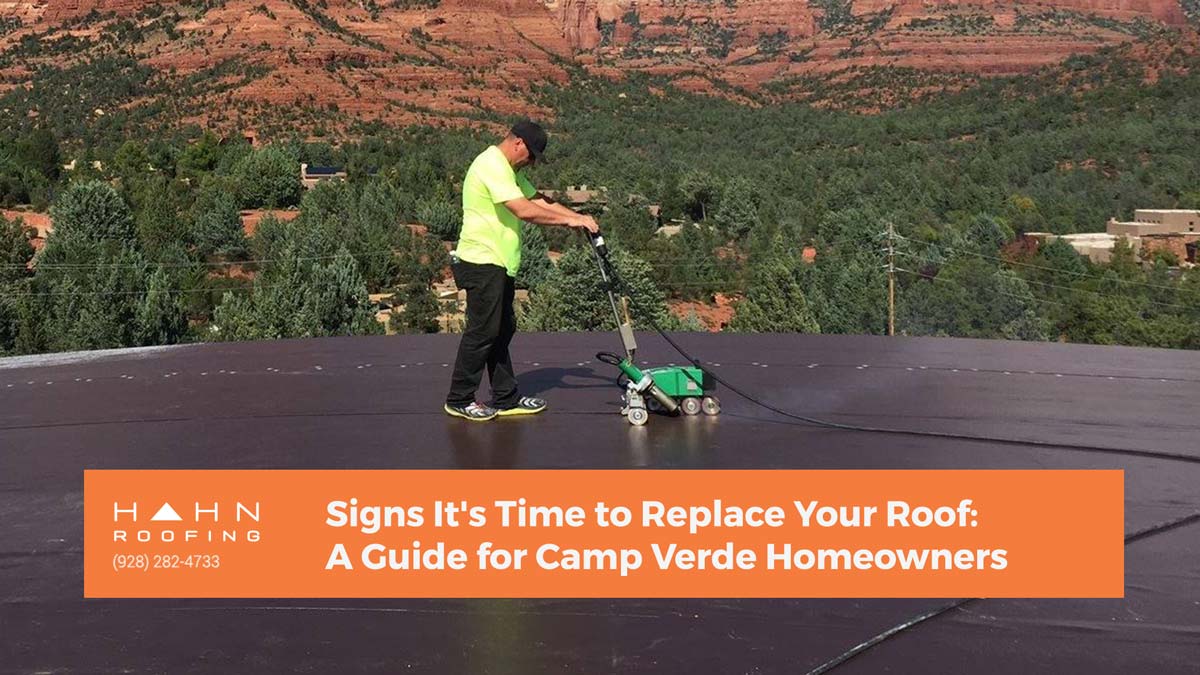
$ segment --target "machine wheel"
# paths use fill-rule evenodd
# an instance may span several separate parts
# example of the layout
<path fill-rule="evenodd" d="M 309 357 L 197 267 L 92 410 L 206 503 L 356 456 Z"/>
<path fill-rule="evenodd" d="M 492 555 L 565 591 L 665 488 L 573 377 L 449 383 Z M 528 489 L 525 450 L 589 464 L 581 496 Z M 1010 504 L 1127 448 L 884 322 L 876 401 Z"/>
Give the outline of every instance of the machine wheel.
<path fill-rule="evenodd" d="M 648 412 L 643 408 L 631 408 L 627 414 L 628 421 L 635 426 L 643 426 L 648 422 L 649 416 Z"/>
<path fill-rule="evenodd" d="M 700 399 L 693 397 L 686 397 L 681 400 L 681 408 L 684 414 L 691 416 L 698 415 L 702 410 L 702 405 Z"/>
<path fill-rule="evenodd" d="M 664 410 L 661 403 L 657 399 L 652 396 L 646 398 L 646 405 L 648 410 L 652 412 L 660 412 Z"/>
<path fill-rule="evenodd" d="M 707 396 L 702 399 L 701 404 L 704 414 L 711 416 L 719 415 L 721 409 L 719 400 L 715 397 Z"/>

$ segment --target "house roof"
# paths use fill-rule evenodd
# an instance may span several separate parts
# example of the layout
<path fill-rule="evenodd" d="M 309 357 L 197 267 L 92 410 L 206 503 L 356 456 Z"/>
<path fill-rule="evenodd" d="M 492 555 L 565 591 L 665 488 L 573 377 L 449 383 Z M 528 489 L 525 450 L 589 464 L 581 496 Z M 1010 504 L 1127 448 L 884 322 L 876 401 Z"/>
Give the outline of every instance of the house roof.
<path fill-rule="evenodd" d="M 312 176 L 331 176 L 343 173 L 345 172 L 343 168 L 339 167 L 306 165 L 305 170 L 306 174 Z"/>
<path fill-rule="evenodd" d="M 616 660 L 622 672 L 807 672 L 898 625 L 913 624 L 831 672 L 868 673 L 919 662 L 927 672 L 955 672 L 968 662 L 977 672 L 1187 672 L 1196 659 L 1193 631 L 1200 587 L 1195 564 L 1200 546 L 1194 522 L 1125 546 L 1126 597 L 1108 600 L 987 600 L 916 623 L 912 620 L 945 605 L 945 600 L 344 600 L 84 601 L 81 591 L 81 478 L 84 468 L 229 468 L 252 469 L 361 468 L 1124 469 L 1124 530 L 1131 532 L 1200 511 L 1200 467 L 1193 462 L 1007 443 L 907 437 L 813 427 L 777 416 L 721 390 L 721 418 L 654 417 L 644 429 L 631 429 L 621 417 L 614 371 L 591 356 L 619 344 L 613 334 L 519 334 L 512 345 L 524 393 L 548 398 L 552 410 L 536 418 L 475 426 L 448 420 L 440 410 L 459 337 L 451 335 L 347 338 L 188 345 L 176 348 L 0 359 L 0 506 L 8 516 L 0 543 L 0 588 L 10 589 L 3 610 L 8 667 L 17 670 L 154 670 L 225 673 L 267 663 L 277 670 L 360 671 L 403 661 L 436 664 L 437 671 L 466 672 L 502 653 L 521 673 L 608 672 Z M 727 379 L 783 409 L 849 423 L 1103 446 L 1200 458 L 1193 407 L 1178 405 L 1200 393 L 1200 364 L 1193 352 L 1038 343 L 852 336 L 744 335 L 679 334 L 678 339 Z M 657 337 L 641 334 L 639 361 L 680 361 Z"/>

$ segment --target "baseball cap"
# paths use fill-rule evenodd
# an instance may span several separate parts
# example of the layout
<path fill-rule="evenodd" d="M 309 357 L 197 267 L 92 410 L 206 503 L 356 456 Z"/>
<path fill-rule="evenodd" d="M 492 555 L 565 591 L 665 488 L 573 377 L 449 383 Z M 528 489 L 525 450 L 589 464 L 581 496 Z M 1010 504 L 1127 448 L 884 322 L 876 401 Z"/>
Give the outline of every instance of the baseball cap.
<path fill-rule="evenodd" d="M 528 120 L 524 120 L 513 126 L 511 130 L 512 135 L 523 140 L 535 160 L 540 161 L 546 148 L 548 141 L 548 137 L 546 132 L 540 125 Z"/>

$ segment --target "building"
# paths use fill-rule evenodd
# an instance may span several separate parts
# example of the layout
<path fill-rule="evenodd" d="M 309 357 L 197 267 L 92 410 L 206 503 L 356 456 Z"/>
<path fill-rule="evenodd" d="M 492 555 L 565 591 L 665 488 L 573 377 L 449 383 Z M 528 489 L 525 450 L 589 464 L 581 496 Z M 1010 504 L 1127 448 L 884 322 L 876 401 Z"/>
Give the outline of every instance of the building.
<path fill-rule="evenodd" d="M 345 180 L 347 176 L 346 171 L 339 167 L 317 166 L 313 166 L 306 163 L 301 163 L 301 180 L 302 184 L 305 189 L 312 189 L 319 183 L 324 180 L 340 179 Z"/>
<path fill-rule="evenodd" d="M 1111 259 L 1113 250 L 1116 244 L 1124 236 L 1105 233 L 1085 233 L 1065 235 L 1059 235 L 1043 232 L 1028 232 L 1023 235 L 1023 239 L 1035 241 L 1039 245 L 1061 239 L 1070 245 L 1079 255 L 1087 257 L 1094 263 L 1108 263 Z M 1140 248 L 1141 239 L 1137 237 L 1124 237 L 1130 244 L 1136 254 Z M 1035 245 L 1031 250 L 1037 250 Z"/>
<path fill-rule="evenodd" d="M 1106 231 L 1108 235 L 1128 237 L 1146 257 L 1157 251 L 1169 251 L 1182 263 L 1195 264 L 1196 260 L 1197 243 L 1200 242 L 1200 210 L 1166 210 L 1140 209 L 1135 211 L 1134 221 L 1122 222 L 1112 218 L 1107 222 Z"/>
<path fill-rule="evenodd" d="M 1194 210 L 1136 210 L 1134 220 L 1129 222 L 1121 222 L 1111 218 L 1107 224 L 1106 230 L 1109 234 L 1129 236 L 1141 236 L 1151 234 L 1169 234 L 1200 233 L 1200 211 Z"/>
<path fill-rule="evenodd" d="M 564 190 L 540 190 L 542 194 L 555 201 L 581 212 L 595 215 L 606 211 L 609 204 L 609 192 L 607 187 L 591 188 L 586 185 L 569 186 Z M 663 226 L 661 205 L 655 204 L 647 204 L 646 208 L 658 227 Z M 626 203 L 630 205 L 647 202 L 646 198 L 640 195 L 630 194 Z"/>
<path fill-rule="evenodd" d="M 1114 218 L 1108 221 L 1105 232 L 1062 235 L 1032 232 L 1024 236 L 1030 239 L 1045 242 L 1061 239 L 1072 246 L 1079 254 L 1087 257 L 1094 263 L 1105 263 L 1111 260 L 1113 248 L 1119 240 L 1125 239 L 1142 260 L 1151 260 L 1156 252 L 1170 252 L 1181 265 L 1194 265 L 1197 260 L 1197 252 L 1200 248 L 1200 210 L 1172 210 L 1138 209 L 1133 221 L 1118 221 Z"/>

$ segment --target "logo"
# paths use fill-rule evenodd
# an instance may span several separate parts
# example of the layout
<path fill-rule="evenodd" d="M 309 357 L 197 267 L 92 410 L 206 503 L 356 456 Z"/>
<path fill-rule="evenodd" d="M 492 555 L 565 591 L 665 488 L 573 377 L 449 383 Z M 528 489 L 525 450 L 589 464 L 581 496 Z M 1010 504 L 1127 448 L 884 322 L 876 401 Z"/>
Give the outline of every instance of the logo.
<path fill-rule="evenodd" d="M 179 509 L 169 501 L 148 505 L 137 501 L 125 502 L 113 501 L 113 542 L 159 543 L 194 542 L 229 544 L 242 542 L 258 543 L 261 539 L 262 504 L 258 501 L 207 501 L 193 500 L 188 502 L 177 501 Z"/>

